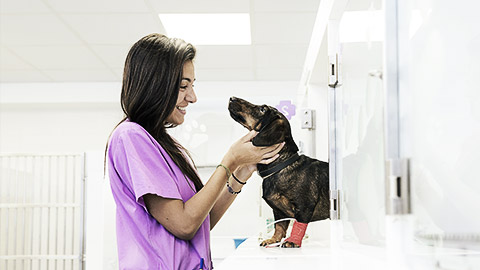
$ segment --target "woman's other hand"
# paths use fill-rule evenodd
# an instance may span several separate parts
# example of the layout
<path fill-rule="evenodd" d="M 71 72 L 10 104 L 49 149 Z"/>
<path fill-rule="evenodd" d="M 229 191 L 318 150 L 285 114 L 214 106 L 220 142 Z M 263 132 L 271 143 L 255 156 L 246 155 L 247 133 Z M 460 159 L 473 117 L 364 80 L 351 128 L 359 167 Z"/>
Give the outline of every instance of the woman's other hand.
<path fill-rule="evenodd" d="M 279 151 L 281 150 L 285 143 L 284 142 L 270 146 L 266 147 L 257 147 L 253 145 L 251 141 L 258 133 L 258 132 L 252 130 L 232 145 L 222 161 L 222 164 L 228 164 L 231 170 L 234 170 L 239 167 L 242 166 L 256 165 L 258 163 L 264 164 L 268 164 L 275 160 L 278 156 Z M 249 167 L 253 174 L 254 169 L 252 170 L 253 167 Z"/>

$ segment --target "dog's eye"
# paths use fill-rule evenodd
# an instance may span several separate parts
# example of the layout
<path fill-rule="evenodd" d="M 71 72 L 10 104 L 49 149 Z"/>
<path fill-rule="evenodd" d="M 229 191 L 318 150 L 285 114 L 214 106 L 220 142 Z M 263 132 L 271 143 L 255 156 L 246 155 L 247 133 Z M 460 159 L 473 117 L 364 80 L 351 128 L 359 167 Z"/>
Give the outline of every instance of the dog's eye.
<path fill-rule="evenodd" d="M 266 111 L 266 110 L 265 106 L 261 106 L 260 108 L 260 112 L 263 113 L 267 112 Z"/>

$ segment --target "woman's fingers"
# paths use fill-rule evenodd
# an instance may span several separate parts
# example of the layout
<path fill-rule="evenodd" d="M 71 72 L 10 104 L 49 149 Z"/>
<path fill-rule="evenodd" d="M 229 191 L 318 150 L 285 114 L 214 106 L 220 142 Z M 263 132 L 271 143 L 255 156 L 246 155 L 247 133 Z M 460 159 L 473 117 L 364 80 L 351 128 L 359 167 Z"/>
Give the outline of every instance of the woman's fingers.
<path fill-rule="evenodd" d="M 262 152 L 261 159 L 258 163 L 264 164 L 268 164 L 272 162 L 279 157 L 279 154 L 278 154 L 285 144 L 285 142 L 284 142 L 265 148 Z"/>
<path fill-rule="evenodd" d="M 280 152 L 280 151 L 283 147 L 285 144 L 285 142 L 283 142 L 266 148 L 264 149 L 263 154 L 264 158 L 272 157 L 273 156 Z"/>
<path fill-rule="evenodd" d="M 229 151 L 229 156 L 239 165 L 252 165 L 260 163 L 265 164 L 269 164 L 277 158 L 280 151 L 285 144 L 285 142 L 270 146 L 266 147 L 257 147 L 253 145 L 251 141 L 258 133 L 257 131 L 251 130 L 238 141 L 232 145 Z"/>
<path fill-rule="evenodd" d="M 279 156 L 279 154 L 274 155 L 273 157 L 261 160 L 259 163 L 264 164 L 268 164 L 272 162 L 278 158 Z"/>
<path fill-rule="evenodd" d="M 258 131 L 252 130 L 251 131 L 246 134 L 246 135 L 241 138 L 241 141 L 246 142 L 248 142 L 252 140 L 258 133 Z"/>

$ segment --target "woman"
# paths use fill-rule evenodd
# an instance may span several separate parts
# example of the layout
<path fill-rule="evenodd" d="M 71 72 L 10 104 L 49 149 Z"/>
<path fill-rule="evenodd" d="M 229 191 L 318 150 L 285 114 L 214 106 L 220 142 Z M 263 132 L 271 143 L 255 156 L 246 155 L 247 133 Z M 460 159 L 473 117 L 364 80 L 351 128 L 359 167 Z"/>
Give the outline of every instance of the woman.
<path fill-rule="evenodd" d="M 186 150 L 167 133 L 166 129 L 183 123 L 187 106 L 197 100 L 193 87 L 195 79 L 193 61 L 196 52 L 194 46 L 179 39 L 172 39 L 160 34 L 151 34 L 141 39 L 133 45 L 128 54 L 125 65 L 121 97 L 121 104 L 126 117 L 113 131 L 108 144 L 109 173 L 112 190 L 117 207 L 117 238 L 120 269 L 199 269 L 203 263 L 203 269 L 211 269 L 210 238 L 210 231 L 224 214 L 256 167 L 256 163 L 268 164 L 276 159 L 283 144 L 265 148 L 254 147 L 250 141 L 257 133 L 252 131 L 232 145 L 206 184 L 203 185 Z"/>

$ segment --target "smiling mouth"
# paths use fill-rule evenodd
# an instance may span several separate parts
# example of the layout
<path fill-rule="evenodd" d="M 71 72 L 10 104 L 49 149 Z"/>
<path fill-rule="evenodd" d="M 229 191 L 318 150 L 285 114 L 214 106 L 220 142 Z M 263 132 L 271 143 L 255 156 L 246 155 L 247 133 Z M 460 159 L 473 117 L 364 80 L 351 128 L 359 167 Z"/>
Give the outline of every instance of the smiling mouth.
<path fill-rule="evenodd" d="M 185 107 L 177 106 L 175 107 L 182 112 L 186 112 L 186 105 Z"/>

